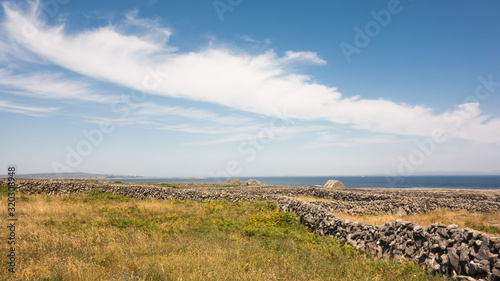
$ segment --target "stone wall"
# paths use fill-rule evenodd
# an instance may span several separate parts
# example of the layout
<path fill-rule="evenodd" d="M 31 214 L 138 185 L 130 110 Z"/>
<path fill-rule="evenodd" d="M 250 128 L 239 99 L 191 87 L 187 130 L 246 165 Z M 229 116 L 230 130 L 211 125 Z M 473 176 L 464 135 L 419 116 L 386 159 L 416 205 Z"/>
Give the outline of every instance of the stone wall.
<path fill-rule="evenodd" d="M 500 280 L 500 263 L 499 259 L 500 239 L 467 228 L 463 229 L 454 225 L 446 226 L 439 223 L 423 227 L 413 223 L 400 220 L 379 226 L 345 220 L 331 215 L 331 210 L 352 213 L 396 212 L 402 209 L 409 213 L 417 213 L 439 208 L 462 209 L 473 211 L 500 211 L 500 196 L 496 193 L 416 191 L 381 190 L 363 189 L 355 190 L 329 191 L 321 188 L 270 186 L 223 188 L 185 188 L 140 184 L 114 184 L 100 181 L 78 180 L 27 180 L 17 179 L 18 188 L 30 194 L 44 192 L 48 194 L 57 195 L 88 191 L 94 189 L 99 189 L 140 199 L 162 199 L 218 200 L 223 199 L 234 201 L 263 199 L 275 201 L 279 209 L 295 213 L 305 225 L 317 234 L 330 236 L 380 258 L 408 259 L 424 266 L 429 273 L 438 272 L 459 278 L 470 278 L 490 280 Z M 289 196 L 310 196 L 333 199 L 333 202 L 314 201 L 310 202 L 294 199 Z M 6 184 L 4 179 L 0 183 Z"/>
<path fill-rule="evenodd" d="M 494 237 L 466 228 L 459 228 L 455 225 L 446 226 L 438 223 L 423 227 L 411 222 L 401 220 L 386 223 L 382 226 L 378 226 L 341 219 L 332 215 L 325 209 L 317 205 L 287 197 L 279 197 L 277 200 L 279 209 L 295 213 L 304 224 L 320 235 L 327 235 L 338 239 L 379 258 L 387 258 L 408 259 L 424 266 L 429 273 L 437 272 L 465 279 L 469 276 L 479 279 L 494 280 L 500 280 L 500 263 L 499 259 L 500 243 L 500 238 Z"/>
<path fill-rule="evenodd" d="M 396 214 L 417 214 L 439 209 L 462 210 L 473 212 L 487 212 L 500 210 L 500 192 L 483 192 L 451 190 L 408 190 L 384 189 L 356 189 L 332 190 L 315 187 L 295 187 L 264 185 L 260 186 L 239 186 L 231 188 L 204 188 L 200 187 L 186 188 L 163 187 L 155 185 L 139 184 L 114 184 L 100 181 L 84 180 L 28 180 L 18 179 L 17 182 L 20 188 L 30 193 L 42 190 L 49 193 L 65 193 L 80 192 L 96 188 L 131 196 L 142 199 L 147 197 L 164 199 L 182 197 L 186 199 L 192 199 L 192 195 L 201 193 L 208 199 L 236 197 L 253 198 L 261 198 L 272 195 L 282 195 L 291 197 L 304 196 L 331 199 L 331 202 L 317 201 L 310 202 L 320 206 L 331 212 L 335 212 L 359 215 L 364 214 L 379 214 L 383 213 Z"/>

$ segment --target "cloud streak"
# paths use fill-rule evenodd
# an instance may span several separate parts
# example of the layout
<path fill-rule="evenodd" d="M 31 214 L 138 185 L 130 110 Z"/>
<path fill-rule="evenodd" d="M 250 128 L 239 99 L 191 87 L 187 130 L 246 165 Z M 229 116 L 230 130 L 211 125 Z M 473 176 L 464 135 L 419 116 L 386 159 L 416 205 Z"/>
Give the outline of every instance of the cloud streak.
<path fill-rule="evenodd" d="M 63 78 L 61 73 L 27 73 L 20 75 L 13 74 L 9 70 L 0 68 L 0 84 L 5 92 L 37 98 L 53 99 L 60 100 L 79 100 L 88 102 L 107 103 L 113 102 L 119 98 L 118 96 L 96 94 L 87 83 L 66 79 Z"/>
<path fill-rule="evenodd" d="M 37 117 L 45 116 L 58 110 L 58 108 L 56 107 L 36 107 L 18 104 L 3 100 L 0 100 L 0 111 L 3 111 L 16 113 Z"/>
<path fill-rule="evenodd" d="M 159 26 L 157 22 L 137 18 L 137 12 L 128 13 L 125 20 L 117 24 L 70 34 L 63 26 L 50 26 L 38 21 L 34 13 L 22 10 L 11 4 L 4 3 L 5 19 L 2 23 L 2 29 L 12 42 L 33 56 L 89 77 L 158 95 L 207 102 L 266 116 L 273 116 L 276 110 L 286 109 L 288 117 L 305 120 L 325 120 L 339 124 L 345 124 L 357 129 L 379 133 L 418 136 L 429 136 L 434 128 L 441 128 L 451 137 L 482 142 L 500 143 L 500 119 L 482 115 L 478 102 L 460 105 L 453 110 L 439 114 L 434 113 L 431 108 L 397 103 L 382 99 L 365 99 L 358 97 L 345 97 L 335 88 L 312 82 L 309 76 L 294 71 L 291 63 L 311 63 L 324 66 L 327 62 L 313 52 L 301 51 L 287 51 L 284 56 L 280 56 L 272 50 L 256 55 L 224 48 L 214 48 L 185 52 L 169 45 L 169 38 L 173 31 Z M 145 32 L 138 35 L 128 31 L 131 25 L 141 27 Z M 26 25 L 37 30 L 34 36 L 26 36 Z M 461 125 L 457 126 L 456 116 L 459 116 Z M 146 77 L 153 77 L 146 82 Z M 160 29 L 161 36 L 156 35 Z"/>
<path fill-rule="evenodd" d="M 287 51 L 285 52 L 285 56 L 283 59 L 286 61 L 303 61 L 321 65 L 326 65 L 327 63 L 326 61 L 320 58 L 319 58 L 317 54 L 313 52 L 301 52 Z"/>
<path fill-rule="evenodd" d="M 393 143 L 401 141 L 391 135 L 375 135 L 360 137 L 348 137 L 330 134 L 328 131 L 322 131 L 324 132 L 319 132 L 318 137 L 314 140 L 310 142 L 305 146 L 308 148 L 315 148 L 336 146 L 347 147 L 354 147 L 362 145 L 373 145 L 388 144 Z"/>

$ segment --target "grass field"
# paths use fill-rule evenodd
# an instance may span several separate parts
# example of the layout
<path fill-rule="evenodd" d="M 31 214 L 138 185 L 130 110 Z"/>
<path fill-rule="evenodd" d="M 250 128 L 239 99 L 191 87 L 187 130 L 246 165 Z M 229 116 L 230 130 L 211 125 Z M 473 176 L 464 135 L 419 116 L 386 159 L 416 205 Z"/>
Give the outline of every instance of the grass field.
<path fill-rule="evenodd" d="M 403 215 L 402 216 L 389 214 L 371 215 L 351 215 L 343 213 L 331 213 L 335 216 L 353 221 L 363 222 L 375 225 L 380 225 L 390 221 L 396 221 L 396 219 L 401 219 L 413 222 L 423 226 L 438 222 L 446 225 L 455 224 L 463 228 L 468 227 L 488 234 L 492 236 L 500 236 L 500 212 L 482 213 L 470 213 L 465 211 L 436 210 L 425 214 Z M 311 197 L 295 197 L 298 199 L 306 201 L 318 200 L 321 201 L 332 201 L 328 199 Z"/>
<path fill-rule="evenodd" d="M 410 262 L 389 261 L 370 259 L 354 250 L 351 246 L 341 245 L 331 238 L 314 235 L 304 226 L 299 223 L 293 214 L 277 211 L 273 203 L 260 201 L 234 203 L 226 201 L 205 202 L 149 200 L 141 201 L 127 197 L 98 191 L 85 194 L 76 194 L 60 196 L 17 194 L 16 209 L 18 215 L 17 230 L 17 269 L 15 273 L 9 273 L 3 260 L 0 270 L 1 280 L 444 280 L 442 276 L 427 276 L 423 270 Z M 5 202 L 1 225 L 6 225 L 7 200 L 5 186 L 1 189 L 0 202 Z M 7 245 L 5 239 L 1 244 L 2 257 L 6 261 Z"/>

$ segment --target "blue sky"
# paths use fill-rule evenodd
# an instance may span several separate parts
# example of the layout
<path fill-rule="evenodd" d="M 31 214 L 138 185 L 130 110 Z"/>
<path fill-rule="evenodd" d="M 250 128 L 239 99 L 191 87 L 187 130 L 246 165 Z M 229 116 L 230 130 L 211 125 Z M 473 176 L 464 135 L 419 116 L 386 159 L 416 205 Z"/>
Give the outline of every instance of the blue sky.
<path fill-rule="evenodd" d="M 0 141 L 2 167 L 16 164 L 20 173 L 86 172 L 154 176 L 209 176 L 216 177 L 309 175 L 414 175 L 430 173 L 500 174 L 500 167 L 500 34 L 499 1 L 259 1 L 237 0 L 198 1 L 98 1 L 52 0 L 48 1 L 2 1 L 0 12 L 0 128 L 4 134 Z"/>

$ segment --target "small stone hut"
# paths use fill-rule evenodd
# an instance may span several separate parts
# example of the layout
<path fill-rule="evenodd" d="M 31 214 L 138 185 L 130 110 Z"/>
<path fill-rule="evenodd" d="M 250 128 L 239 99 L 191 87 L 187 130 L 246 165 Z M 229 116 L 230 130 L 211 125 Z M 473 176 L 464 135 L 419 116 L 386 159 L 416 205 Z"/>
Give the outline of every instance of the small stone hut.
<path fill-rule="evenodd" d="M 235 179 L 229 178 L 226 182 L 226 184 L 231 185 L 243 185 L 243 182 L 239 179 Z"/>
<path fill-rule="evenodd" d="M 251 179 L 247 180 L 245 184 L 251 186 L 260 186 L 261 184 L 261 182 L 255 179 Z"/>

